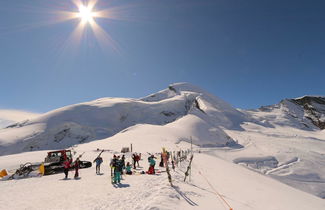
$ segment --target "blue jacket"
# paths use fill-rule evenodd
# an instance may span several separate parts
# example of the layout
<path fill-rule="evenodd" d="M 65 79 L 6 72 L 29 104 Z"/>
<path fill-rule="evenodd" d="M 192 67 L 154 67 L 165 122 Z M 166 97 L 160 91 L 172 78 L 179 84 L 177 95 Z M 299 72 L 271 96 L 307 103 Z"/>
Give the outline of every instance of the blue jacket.
<path fill-rule="evenodd" d="M 150 158 L 149 160 L 149 164 L 152 166 L 156 164 L 156 160 L 155 162 L 154 158 Z"/>
<path fill-rule="evenodd" d="M 97 158 L 93 161 L 97 163 L 96 164 L 97 166 L 101 164 L 103 161 L 101 157 L 99 157 Z"/>

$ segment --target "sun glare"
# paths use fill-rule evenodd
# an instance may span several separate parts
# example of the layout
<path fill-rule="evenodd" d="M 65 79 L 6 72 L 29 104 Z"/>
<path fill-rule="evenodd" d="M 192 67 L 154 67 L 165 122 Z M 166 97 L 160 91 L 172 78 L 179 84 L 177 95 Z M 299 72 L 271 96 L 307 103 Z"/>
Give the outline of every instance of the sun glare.
<path fill-rule="evenodd" d="M 56 22 L 57 23 L 63 22 L 75 19 L 79 19 L 80 21 L 76 27 L 68 38 L 69 42 L 76 46 L 80 44 L 83 38 L 83 34 L 89 30 L 84 30 L 88 27 L 91 29 L 100 46 L 104 49 L 108 46 L 114 50 L 118 51 L 118 45 L 111 37 L 96 21 L 97 18 L 112 19 L 119 20 L 118 13 L 120 9 L 119 7 L 114 7 L 103 9 L 95 8 L 95 7 L 99 0 L 70 0 L 76 7 L 74 11 L 69 11 L 59 10 L 55 12 L 58 16 Z"/>
<path fill-rule="evenodd" d="M 91 9 L 90 7 L 87 7 L 83 5 L 81 5 L 80 4 L 79 9 L 78 17 L 81 19 L 82 23 L 88 23 L 92 21 L 94 16 L 94 14 Z"/>

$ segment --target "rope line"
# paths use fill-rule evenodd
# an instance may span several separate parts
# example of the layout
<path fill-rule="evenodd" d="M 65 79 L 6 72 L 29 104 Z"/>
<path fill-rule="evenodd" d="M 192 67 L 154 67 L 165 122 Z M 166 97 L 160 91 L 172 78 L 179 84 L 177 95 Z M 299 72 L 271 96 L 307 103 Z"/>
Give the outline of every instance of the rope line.
<path fill-rule="evenodd" d="M 228 205 L 226 206 L 230 209 L 228 210 L 233 210 L 233 209 L 229 204 L 223 197 L 219 192 L 218 194 L 218 192 L 208 180 L 201 172 L 202 171 L 198 171 L 199 173 L 205 180 L 214 192 L 214 194 L 218 195 L 218 196 L 223 202 L 221 203 Z"/>

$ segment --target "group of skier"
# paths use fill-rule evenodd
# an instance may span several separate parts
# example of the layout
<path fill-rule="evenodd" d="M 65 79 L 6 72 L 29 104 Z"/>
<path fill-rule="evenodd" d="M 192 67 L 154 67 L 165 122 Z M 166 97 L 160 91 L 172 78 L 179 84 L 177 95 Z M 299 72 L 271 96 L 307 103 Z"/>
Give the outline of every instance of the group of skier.
<path fill-rule="evenodd" d="M 68 173 L 70 169 L 70 168 L 74 167 L 75 172 L 74 177 L 76 179 L 80 178 L 79 177 L 79 173 L 80 163 L 79 156 L 73 163 L 71 158 L 70 160 L 69 158 L 65 161 L 63 163 L 64 169 L 65 179 L 68 179 Z"/>
<path fill-rule="evenodd" d="M 130 175 L 134 174 L 136 172 L 131 170 L 133 166 L 133 170 L 140 166 L 139 162 L 141 159 L 141 153 L 133 153 L 131 157 L 134 164 L 125 161 L 125 155 L 120 156 L 118 155 L 114 155 L 110 162 L 111 174 L 111 180 L 113 184 L 121 184 L 121 175 L 123 175 L 125 169 L 125 174 Z M 160 167 L 165 167 L 170 161 L 172 164 L 172 168 L 175 169 L 175 163 L 182 161 L 182 157 L 186 159 L 188 152 L 184 152 L 182 151 L 170 153 L 164 150 L 160 155 L 161 160 L 159 164 Z M 69 169 L 73 167 L 75 171 L 74 179 L 79 178 L 79 173 L 80 163 L 79 156 L 73 163 L 71 159 L 68 159 L 63 163 L 65 176 L 67 180 L 68 176 Z M 150 153 L 148 159 L 149 167 L 146 172 L 142 171 L 141 174 L 155 174 L 156 157 Z M 103 162 L 101 155 L 104 150 L 92 161 L 96 164 L 96 174 L 101 175 L 100 171 L 100 167 Z"/>
<path fill-rule="evenodd" d="M 132 166 L 129 162 L 125 163 L 125 155 L 121 155 L 123 156 L 121 157 L 117 155 L 114 155 L 110 163 L 111 171 L 112 183 L 115 184 L 119 184 L 121 181 L 121 175 L 123 175 L 125 169 L 125 174 L 130 175 L 131 175 L 135 173 L 136 172 L 132 171 Z M 155 174 L 155 170 L 154 168 L 156 163 L 154 159 L 155 159 L 154 155 L 150 155 L 148 159 L 149 164 L 149 168 L 147 172 L 145 173 L 150 174 Z M 136 167 L 140 167 L 139 161 L 141 160 L 141 153 L 137 154 L 138 153 L 134 153 L 132 156 L 133 164 L 133 169 L 136 169 Z M 140 173 L 145 174 L 144 170 Z"/>

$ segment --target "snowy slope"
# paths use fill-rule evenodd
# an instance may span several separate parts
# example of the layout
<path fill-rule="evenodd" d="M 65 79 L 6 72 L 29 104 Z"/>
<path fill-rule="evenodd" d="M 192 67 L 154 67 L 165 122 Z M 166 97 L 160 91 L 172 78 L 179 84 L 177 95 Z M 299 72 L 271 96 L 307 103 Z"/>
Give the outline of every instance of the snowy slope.
<path fill-rule="evenodd" d="M 300 99 L 286 99 L 275 105 L 264 107 L 258 110 L 242 111 L 250 116 L 250 121 L 242 124 L 243 131 L 230 130 L 226 130 L 227 134 L 237 141 L 243 148 L 236 150 L 221 149 L 217 152 L 211 152 L 213 154 L 248 168 L 276 179 L 282 182 L 299 189 L 313 194 L 325 199 L 325 135 L 324 130 L 320 130 L 309 118 L 310 114 L 307 109 L 294 101 Z M 317 110 L 321 112 L 322 108 Z"/>
<path fill-rule="evenodd" d="M 148 98 L 138 99 L 114 98 L 104 98 L 93 101 L 69 106 L 58 109 L 42 115 L 39 117 L 14 127 L 0 130 L 0 155 L 44 149 L 54 149 L 65 148 L 73 145 L 109 137 L 114 135 L 128 128 L 139 124 L 164 125 L 177 121 L 188 121 L 181 118 L 190 119 L 188 124 L 182 122 L 186 135 L 179 136 L 184 140 L 189 140 L 190 136 L 193 135 L 193 142 L 199 145 L 223 145 L 233 143 L 232 139 L 224 133 L 221 127 L 225 127 L 230 128 L 238 125 L 238 122 L 243 121 L 244 115 L 221 100 L 191 85 L 184 83 L 171 85 L 167 90 L 157 93 L 159 100 L 148 100 Z"/>
<path fill-rule="evenodd" d="M 72 179 L 64 180 L 62 174 L 9 181 L 0 181 L 0 187 L 3 193 L 0 194 L 0 206 L 4 206 L 8 209 L 116 209 L 171 209 L 202 209 L 206 210 L 219 209 L 229 209 L 222 199 L 218 197 L 217 192 L 233 209 L 250 210 L 257 210 L 262 209 L 271 210 L 275 209 L 280 210 L 302 210 L 309 209 L 320 210 L 325 208 L 325 201 L 316 197 L 239 166 L 210 155 L 195 152 L 194 156 L 190 182 L 183 183 L 184 173 L 189 161 L 181 163 L 172 174 L 174 187 L 169 186 L 166 173 L 155 175 L 138 175 L 124 176 L 121 186 L 115 187 L 110 184 L 110 170 L 107 163 L 115 152 L 103 152 L 104 162 L 101 169 L 102 175 L 95 175 L 95 167 L 80 170 L 81 179 L 77 180 Z M 134 142 L 135 148 L 139 148 L 143 152 L 140 170 L 146 170 L 148 166 L 146 160 L 148 155 L 143 151 L 160 152 L 160 148 L 154 149 L 152 145 L 166 146 L 167 150 L 189 149 L 190 145 L 186 143 L 175 144 L 154 139 L 142 138 Z M 93 148 L 119 148 L 127 143 L 121 135 L 116 141 L 95 141 L 74 147 L 78 154 L 85 153 L 82 159 L 93 160 L 99 153 Z M 9 169 L 21 161 L 38 161 L 44 157 L 46 151 L 37 151 L 0 157 L 0 162 Z M 127 161 L 131 161 L 130 154 L 126 154 Z M 156 135 L 164 135 L 163 131 Z M 165 169 L 156 166 L 157 169 L 163 170 Z M 195 146 L 194 151 L 200 150 Z M 147 141 L 151 142 L 144 146 Z M 70 177 L 74 175 L 72 171 Z"/>

